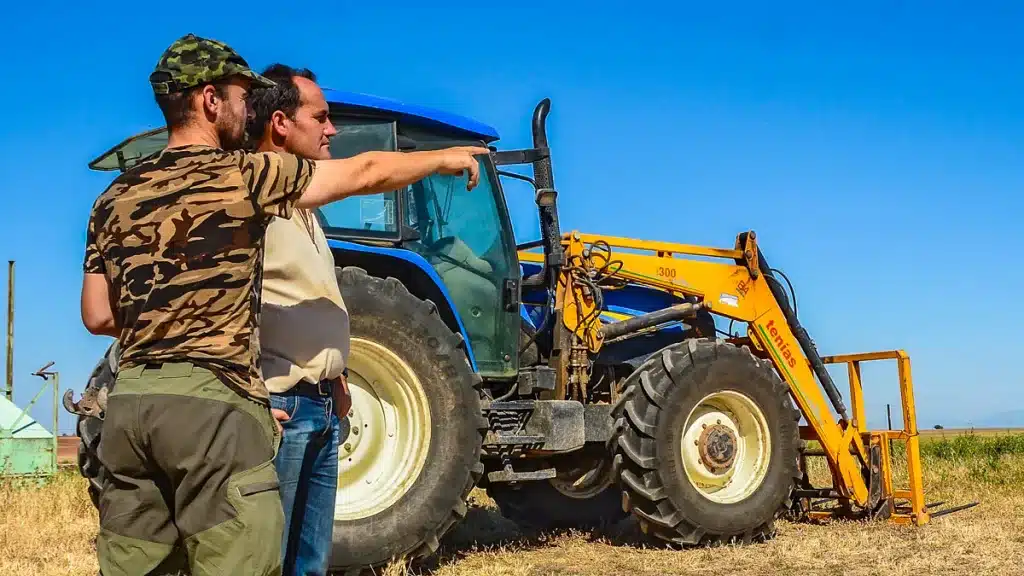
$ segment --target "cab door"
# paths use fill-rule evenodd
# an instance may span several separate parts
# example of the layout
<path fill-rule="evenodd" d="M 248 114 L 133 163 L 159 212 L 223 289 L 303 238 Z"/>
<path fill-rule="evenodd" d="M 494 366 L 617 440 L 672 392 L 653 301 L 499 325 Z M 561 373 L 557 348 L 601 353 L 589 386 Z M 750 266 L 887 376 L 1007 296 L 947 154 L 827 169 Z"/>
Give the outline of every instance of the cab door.
<path fill-rule="evenodd" d="M 402 245 L 419 253 L 430 262 L 444 283 L 465 326 L 480 373 L 491 378 L 512 378 L 518 373 L 518 349 L 520 325 L 519 304 L 520 294 L 518 257 L 502 194 L 489 158 L 480 158 L 480 183 L 471 192 L 466 189 L 467 176 L 433 175 L 412 185 L 406 192 L 409 215 L 415 218 L 407 224 L 418 231 L 418 239 L 406 242 Z"/>

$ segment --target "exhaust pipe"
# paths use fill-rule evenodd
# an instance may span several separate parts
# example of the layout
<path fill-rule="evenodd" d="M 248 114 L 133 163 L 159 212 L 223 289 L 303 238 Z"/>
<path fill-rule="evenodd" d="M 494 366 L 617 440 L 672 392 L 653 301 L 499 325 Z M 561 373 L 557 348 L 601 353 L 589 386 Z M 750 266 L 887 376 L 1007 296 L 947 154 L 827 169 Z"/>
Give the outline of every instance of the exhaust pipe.
<path fill-rule="evenodd" d="M 561 243 L 561 235 L 557 207 L 557 193 L 554 187 L 551 161 L 546 131 L 546 118 L 550 111 L 550 99 L 544 98 L 535 108 L 532 125 L 534 148 L 543 153 L 532 164 L 536 186 L 536 202 L 539 208 L 540 226 L 545 246 L 546 259 L 545 265 L 549 273 L 549 286 L 555 288 L 563 255 Z"/>

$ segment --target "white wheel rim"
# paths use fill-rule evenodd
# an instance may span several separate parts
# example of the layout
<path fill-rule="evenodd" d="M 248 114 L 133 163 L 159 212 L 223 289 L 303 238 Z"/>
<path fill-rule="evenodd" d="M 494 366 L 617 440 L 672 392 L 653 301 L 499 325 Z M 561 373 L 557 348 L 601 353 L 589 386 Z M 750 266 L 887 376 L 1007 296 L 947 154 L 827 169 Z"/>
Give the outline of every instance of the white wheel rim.
<path fill-rule="evenodd" d="M 747 396 L 734 391 L 719 391 L 704 397 L 688 415 L 683 428 L 681 448 L 682 463 L 688 479 L 701 495 L 716 503 L 725 504 L 738 502 L 750 496 L 761 484 L 766 476 L 771 454 L 771 444 L 767 421 L 757 404 Z"/>
<path fill-rule="evenodd" d="M 424 389 L 412 368 L 394 353 L 379 344 L 359 338 L 351 338 L 348 383 L 353 401 L 347 422 L 342 422 L 342 437 L 338 450 L 339 462 L 335 520 L 346 521 L 369 517 L 390 507 L 411 488 L 424 466 L 430 443 L 430 414 Z"/>

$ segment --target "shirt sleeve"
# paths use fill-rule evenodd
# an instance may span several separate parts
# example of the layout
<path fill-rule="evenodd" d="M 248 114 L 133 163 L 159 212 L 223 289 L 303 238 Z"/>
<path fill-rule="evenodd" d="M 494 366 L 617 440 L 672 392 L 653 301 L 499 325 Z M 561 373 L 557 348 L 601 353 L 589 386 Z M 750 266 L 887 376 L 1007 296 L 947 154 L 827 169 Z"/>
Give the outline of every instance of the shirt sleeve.
<path fill-rule="evenodd" d="M 261 152 L 242 154 L 240 167 L 251 196 L 257 214 L 285 218 L 290 218 L 295 203 L 311 182 L 315 168 L 315 163 L 309 160 L 289 153 L 279 152 Z"/>
<path fill-rule="evenodd" d="M 90 216 L 87 227 L 85 251 L 83 267 L 85 273 L 105 273 L 105 267 L 100 249 L 98 245 L 96 216 L 94 211 Z"/>

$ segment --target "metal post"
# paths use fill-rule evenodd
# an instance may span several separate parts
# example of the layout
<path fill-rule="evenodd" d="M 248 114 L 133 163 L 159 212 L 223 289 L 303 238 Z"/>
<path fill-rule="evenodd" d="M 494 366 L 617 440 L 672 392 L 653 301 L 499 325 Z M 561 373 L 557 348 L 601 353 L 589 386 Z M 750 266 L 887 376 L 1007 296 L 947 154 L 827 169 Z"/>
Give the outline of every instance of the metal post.
<path fill-rule="evenodd" d="M 59 373 L 54 371 L 53 394 L 53 425 L 52 470 L 56 472 L 58 469 L 58 451 L 59 447 L 58 430 L 58 407 L 59 385 Z"/>
<path fill-rule="evenodd" d="M 39 394 L 33 399 L 32 404 L 36 400 L 43 391 L 51 377 L 53 378 L 53 434 L 51 462 L 52 466 L 51 470 L 56 472 L 58 464 L 57 454 L 59 445 L 58 438 L 58 417 L 59 375 L 59 371 L 51 371 L 46 370 L 55 364 L 51 361 L 32 374 L 41 378 L 44 382 L 40 389 Z"/>
<path fill-rule="evenodd" d="M 6 368 L 6 386 L 5 393 L 8 400 L 13 402 L 13 347 L 14 325 L 14 261 L 10 259 L 9 264 L 8 298 L 7 319 L 7 345 Z"/>

